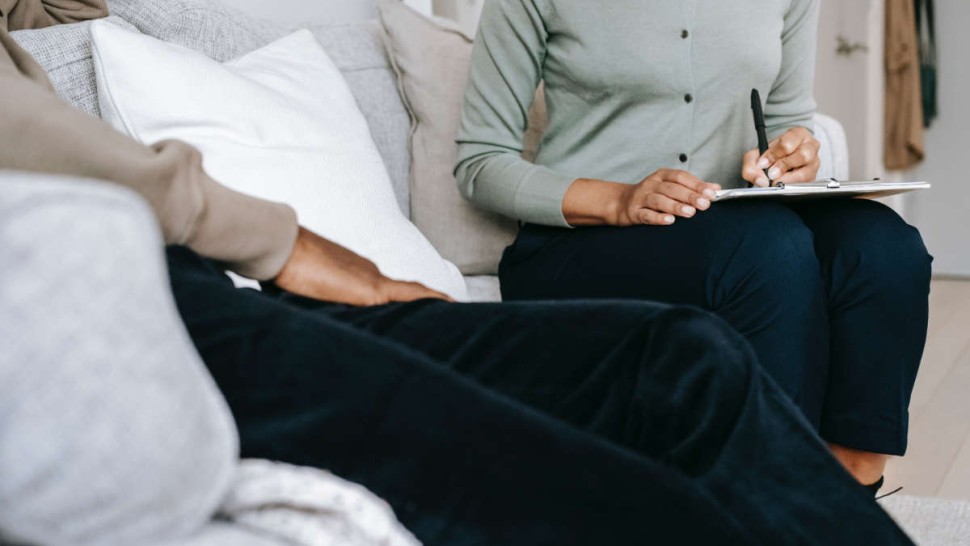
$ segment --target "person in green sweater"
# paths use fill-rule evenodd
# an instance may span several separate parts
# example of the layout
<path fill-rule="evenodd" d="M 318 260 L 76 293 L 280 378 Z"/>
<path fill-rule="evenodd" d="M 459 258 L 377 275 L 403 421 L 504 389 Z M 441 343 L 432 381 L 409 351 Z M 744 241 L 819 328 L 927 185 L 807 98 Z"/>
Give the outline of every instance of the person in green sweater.
<path fill-rule="evenodd" d="M 847 200 L 785 204 L 762 202 L 711 203 L 717 189 L 815 181 L 819 170 L 819 142 L 813 137 L 813 91 L 819 0 L 740 0 L 733 2 L 675 0 L 590 2 L 586 0 L 488 0 L 484 6 L 458 138 L 459 156 L 455 172 L 462 194 L 477 205 L 524 222 L 517 239 L 504 253 L 500 273 L 505 299 L 629 298 L 695 305 L 720 315 L 751 342 L 764 366 L 802 410 L 857 480 L 878 489 L 888 455 L 903 455 L 907 444 L 908 406 L 926 337 L 931 261 L 918 232 L 887 207 L 871 201 Z M 544 81 L 549 123 L 534 164 L 520 158 L 530 105 L 539 82 Z M 753 87 L 763 94 L 771 149 L 758 153 L 749 100 Z"/>

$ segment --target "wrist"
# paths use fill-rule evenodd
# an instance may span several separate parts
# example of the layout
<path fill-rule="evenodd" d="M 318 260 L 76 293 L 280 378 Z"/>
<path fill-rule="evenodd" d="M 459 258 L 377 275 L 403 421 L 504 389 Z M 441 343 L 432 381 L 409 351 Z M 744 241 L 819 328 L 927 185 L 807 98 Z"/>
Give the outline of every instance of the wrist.
<path fill-rule="evenodd" d="M 625 184 L 592 179 L 578 179 L 569 188 L 563 201 L 563 214 L 569 224 L 573 226 L 622 225 L 625 214 L 624 204 L 626 193 L 634 187 Z"/>
<path fill-rule="evenodd" d="M 289 255 L 286 261 L 278 273 L 271 281 L 278 286 L 288 286 L 293 284 L 293 279 L 298 278 L 300 274 L 296 271 L 300 268 L 303 256 L 306 252 L 308 243 L 306 230 L 299 225 L 296 239 Z"/>

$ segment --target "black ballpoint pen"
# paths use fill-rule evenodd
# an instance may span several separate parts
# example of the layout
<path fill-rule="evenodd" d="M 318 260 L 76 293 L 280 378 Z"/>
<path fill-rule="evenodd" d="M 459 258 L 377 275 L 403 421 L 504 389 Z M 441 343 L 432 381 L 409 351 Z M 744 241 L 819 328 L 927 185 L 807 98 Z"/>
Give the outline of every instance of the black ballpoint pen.
<path fill-rule="evenodd" d="M 769 145 L 766 130 L 766 125 L 760 93 L 757 89 L 753 89 L 751 95 L 751 105 L 754 115 L 754 121 L 758 139 L 758 144 L 761 157 L 767 152 Z M 769 181 L 769 188 L 771 185 L 771 180 L 768 175 L 769 169 L 764 170 L 766 177 Z M 750 182 L 749 187 L 754 186 Z"/>

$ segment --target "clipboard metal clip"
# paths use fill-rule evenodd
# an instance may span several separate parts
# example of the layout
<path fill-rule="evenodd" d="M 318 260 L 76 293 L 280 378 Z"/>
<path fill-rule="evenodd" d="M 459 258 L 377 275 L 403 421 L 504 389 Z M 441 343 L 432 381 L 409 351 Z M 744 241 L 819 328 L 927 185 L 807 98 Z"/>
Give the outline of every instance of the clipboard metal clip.
<path fill-rule="evenodd" d="M 839 189 L 841 188 L 841 184 L 838 180 L 832 179 L 831 178 L 826 187 L 828 189 Z"/>

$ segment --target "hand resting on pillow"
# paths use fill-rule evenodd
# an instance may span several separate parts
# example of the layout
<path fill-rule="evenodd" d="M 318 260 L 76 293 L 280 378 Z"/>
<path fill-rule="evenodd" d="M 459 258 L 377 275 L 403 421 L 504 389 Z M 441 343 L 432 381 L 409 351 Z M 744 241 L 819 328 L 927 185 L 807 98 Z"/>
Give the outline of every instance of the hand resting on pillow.
<path fill-rule="evenodd" d="M 362 306 L 382 305 L 393 302 L 404 302 L 430 298 L 452 301 L 447 295 L 430 289 L 418 283 L 397 281 L 384 276 L 373 262 L 337 244 L 327 240 L 301 226 L 293 252 L 274 282 L 278 287 L 291 293 L 325 301 Z"/>

